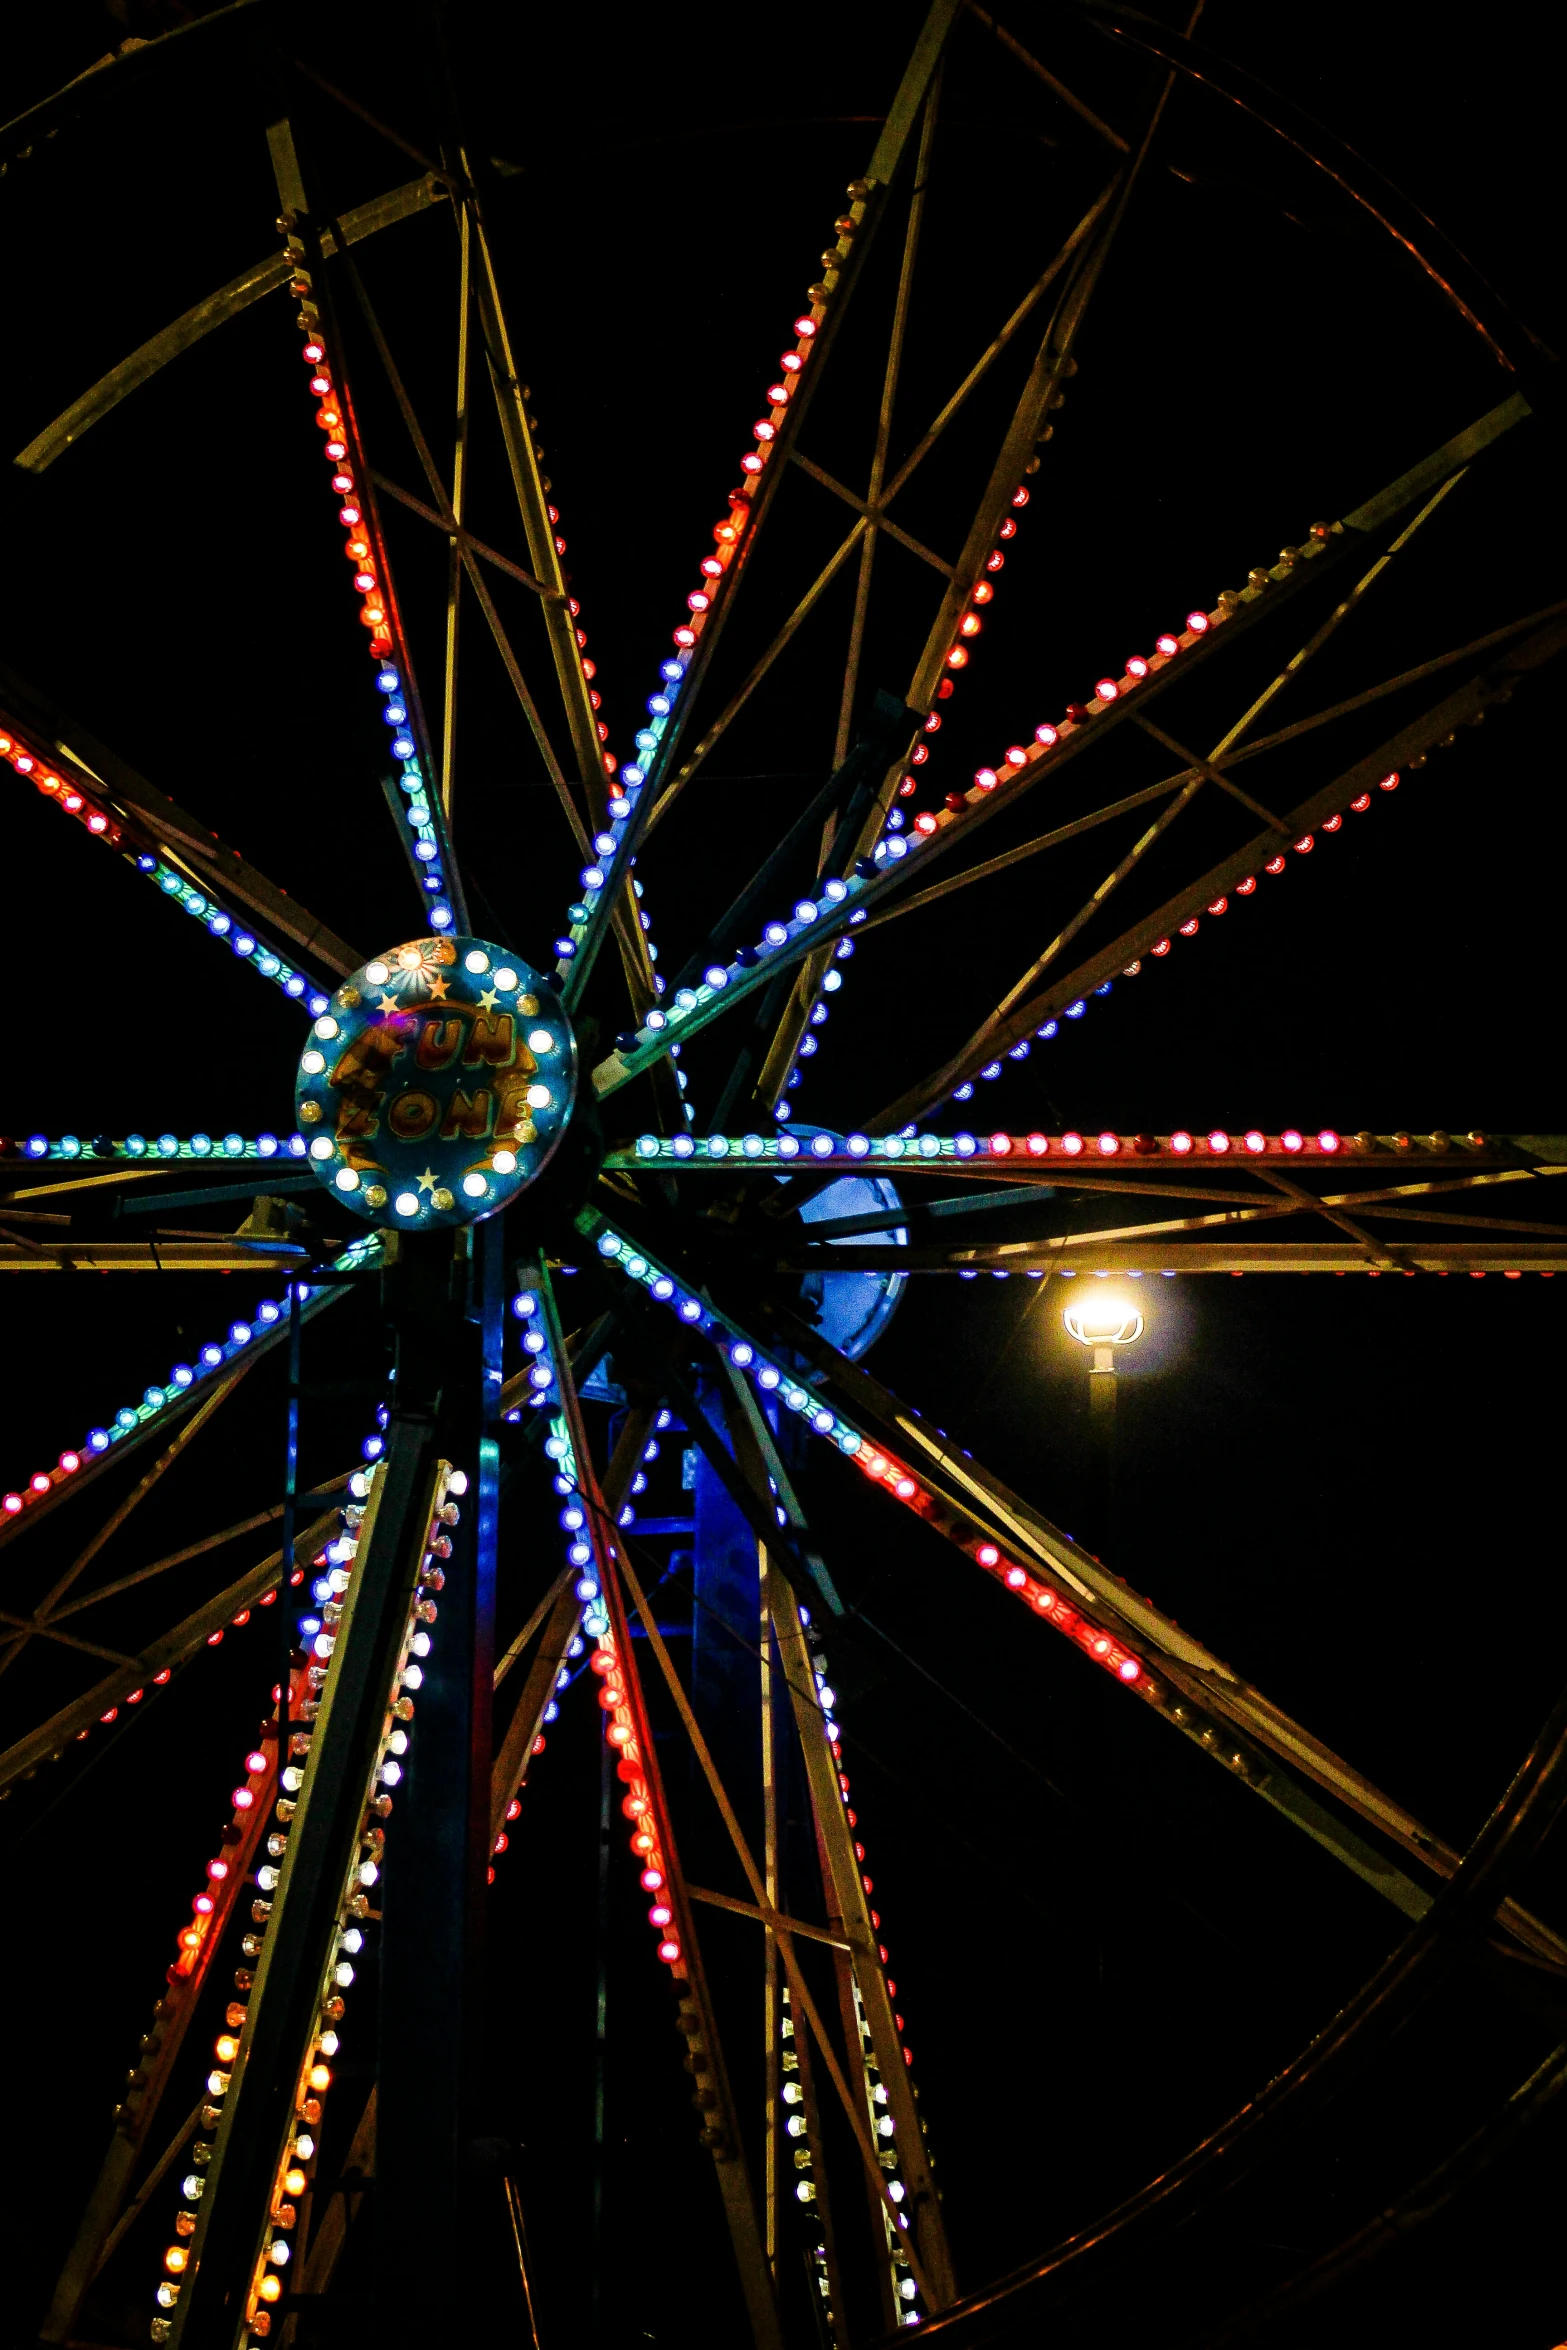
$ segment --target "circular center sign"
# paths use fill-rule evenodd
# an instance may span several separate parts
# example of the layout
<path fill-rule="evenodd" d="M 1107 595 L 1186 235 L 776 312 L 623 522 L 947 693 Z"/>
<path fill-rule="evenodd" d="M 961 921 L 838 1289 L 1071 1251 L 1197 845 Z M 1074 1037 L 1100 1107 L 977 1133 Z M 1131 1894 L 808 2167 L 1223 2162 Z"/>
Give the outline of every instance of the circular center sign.
<path fill-rule="evenodd" d="M 382 1227 L 416 1229 L 466 1224 L 492 1215 L 539 1174 L 557 1145 L 573 1107 L 577 1078 L 575 1039 L 552 986 L 521 959 L 481 939 L 428 936 L 371 960 L 336 990 L 327 1011 L 315 1020 L 298 1068 L 296 1112 L 312 1169 L 342 1204 Z"/>

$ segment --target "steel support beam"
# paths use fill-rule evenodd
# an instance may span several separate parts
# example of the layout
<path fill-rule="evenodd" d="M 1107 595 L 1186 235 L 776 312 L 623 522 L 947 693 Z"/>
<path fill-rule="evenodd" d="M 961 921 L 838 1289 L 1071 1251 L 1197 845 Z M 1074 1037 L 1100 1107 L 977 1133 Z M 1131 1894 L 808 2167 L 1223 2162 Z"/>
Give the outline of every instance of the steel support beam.
<path fill-rule="evenodd" d="M 371 1493 L 332 1660 L 240 2042 L 222 2109 L 171 2338 L 175 2350 L 231 2350 L 243 2320 L 278 2163 L 293 2116 L 299 2072 L 315 2031 L 343 1900 L 392 1697 L 416 1582 L 447 1468 L 435 1455 L 432 1422 L 401 1410 L 390 1423 L 385 1455 Z M 416 2247 L 403 2245 L 400 2254 L 405 2284 L 417 2269 Z"/>
<path fill-rule="evenodd" d="M 449 2326 L 461 2331 L 482 2321 L 463 2284 L 473 2271 L 465 2243 L 464 2198 L 473 2189 L 469 2151 L 485 2120 L 485 1901 L 491 1840 L 491 1737 L 504 1233 L 495 1218 L 461 1236 L 472 1248 L 453 1257 L 443 1234 L 426 1265 L 408 1263 L 413 1282 L 399 1299 L 389 1282 L 389 1301 L 400 1318 L 396 1411 L 429 1413 L 439 1454 L 461 1464 L 471 1479 L 449 1557 L 400 1798 L 383 1902 L 377 2133 L 378 2330 L 382 2340 L 420 2350 Z"/>

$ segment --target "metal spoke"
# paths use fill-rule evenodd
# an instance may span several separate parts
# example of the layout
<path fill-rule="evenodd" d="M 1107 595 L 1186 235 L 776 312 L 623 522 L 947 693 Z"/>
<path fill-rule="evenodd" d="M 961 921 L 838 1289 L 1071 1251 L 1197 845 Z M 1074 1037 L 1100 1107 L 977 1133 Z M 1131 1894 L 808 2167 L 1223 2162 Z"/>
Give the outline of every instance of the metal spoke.
<path fill-rule="evenodd" d="M 100 1591 L 66 1609 L 60 1603 L 110 1538 L 129 1517 L 244 1378 L 251 1365 L 246 1361 L 209 1393 L 173 1439 L 72 1562 L 37 1603 L 30 1619 L 3 1618 L 10 1623 L 25 1623 L 24 1635 L 0 1663 L 0 1673 L 9 1668 L 33 1634 L 50 1633 L 56 1619 L 111 1595 L 109 1591 Z M 249 1531 L 264 1520 L 253 1519 L 197 1548 L 209 1547 L 242 1531 Z M 159 1570 L 144 1569 L 111 1588 L 117 1592 Z"/>
<path fill-rule="evenodd" d="M 926 95 L 884 373 L 865 504 L 868 527 L 861 543 L 856 591 L 833 755 L 833 768 L 840 768 L 848 756 L 878 532 L 877 508 L 881 498 L 901 366 L 940 101 L 942 73 L 938 64 Z M 888 519 L 882 518 L 889 534 L 950 577 L 950 568 Z M 853 503 L 860 502 L 804 459 L 796 444 L 794 460 Z M 823 844 L 823 858 L 830 852 L 830 836 Z"/>
<path fill-rule="evenodd" d="M 172 1672 L 198 1655 L 244 1611 L 262 1602 L 265 1593 L 277 1587 L 283 1555 L 280 1548 L 158 1637 L 145 1644 L 129 1665 L 117 1669 L 0 1752 L 0 1790 L 12 1785 L 61 1752 L 113 1708 L 124 1704 L 136 1688 L 152 1686 L 161 1672 Z M 308 1556 L 338 1529 L 341 1514 L 335 1508 L 298 1533 L 295 1554 Z"/>
<path fill-rule="evenodd" d="M 469 334 L 471 315 L 471 221 L 465 207 L 460 214 L 459 309 L 457 371 L 451 502 L 452 517 L 459 534 L 463 530 L 466 509 L 469 376 Z M 448 568 L 442 738 L 441 801 L 450 825 L 455 780 L 460 602 L 462 550 L 456 543 L 451 547 Z"/>
<path fill-rule="evenodd" d="M 155 1273 L 308 1269 L 312 1252 L 301 1245 L 285 1242 L 252 1243 L 180 1236 L 146 1242 L 0 1242 L 0 1272 L 142 1271 Z"/>
<path fill-rule="evenodd" d="M 1056 254 L 933 420 L 931 425 L 895 473 L 886 490 L 883 503 L 888 504 L 897 497 L 1000 354 L 1097 225 L 1119 184 L 1118 178 L 1111 181 L 1080 218 Z"/>
<path fill-rule="evenodd" d="M 661 822 L 812 609 L 874 520 L 913 552 L 950 577 L 953 567 L 891 524 L 886 511 L 978 383 L 1087 236 L 1113 194 L 1113 185 L 1089 209 L 1043 274 L 955 392 L 875 504 L 861 500 L 812 463 L 796 455 L 794 462 L 862 512 L 861 521 L 841 544 L 788 619 L 767 646 L 721 714 L 667 784 L 647 816 L 644 838 Z"/>
<path fill-rule="evenodd" d="M 275 1522 L 283 1513 L 283 1504 L 274 1504 L 214 1533 L 187 1544 L 106 1585 L 99 1586 L 54 1611 L 54 1621 L 67 1618 L 121 1595 L 126 1590 L 137 1588 L 156 1577 Z M 326 1481 L 320 1490 L 326 1492 L 347 1486 L 351 1472 L 345 1472 L 336 1479 Z"/>
<path fill-rule="evenodd" d="M 486 361 L 514 493 L 527 542 L 531 569 L 546 588 L 545 619 L 560 694 L 583 787 L 595 822 L 602 816 L 603 774 L 596 723 L 568 609 L 568 593 L 547 509 L 547 499 L 490 245 L 476 197 L 470 193 L 463 208 L 470 215 L 475 288 Z"/>
<path fill-rule="evenodd" d="M 1222 862 L 1041 994 L 1020 1002 L 1016 989 L 1006 1016 L 993 1015 L 941 1070 L 909 1088 L 869 1122 L 868 1131 L 887 1132 L 929 1113 L 957 1083 L 1105 981 L 1118 977 L 1153 945 L 1260 869 L 1277 850 L 1271 831 Z M 1374 790 L 1383 774 L 1398 771 L 1513 690 L 1518 680 L 1567 649 L 1567 625 L 1556 623 L 1539 632 L 1513 653 L 1449 696 L 1289 813 L 1285 820 L 1294 838 L 1303 839 L 1362 793 Z"/>
<path fill-rule="evenodd" d="M 538 1291 L 579 1485 L 586 1503 L 586 1527 L 613 1640 L 615 1662 L 625 1688 L 634 1725 L 637 1766 L 647 1787 L 666 1877 L 663 1893 L 673 1914 L 683 1976 L 682 2019 L 714 2119 L 707 2136 L 757 2350 L 783 2350 L 773 2284 L 764 2253 L 758 2213 L 696 1933 L 620 1585 L 621 1573 L 639 1600 L 641 1596 L 614 1528 L 614 1517 L 595 1475 L 578 1393 L 567 1364 L 558 1311 L 547 1272 L 539 1266 Z M 618 1449 L 628 1478 L 642 1445 L 623 1442 Z M 655 1618 L 648 1611 L 649 1637 L 660 1645 Z"/>
<path fill-rule="evenodd" d="M 1121 696 L 1109 707 L 1092 706 L 1087 723 L 1065 721 L 1048 751 L 1033 750 L 1004 791 L 974 788 L 961 815 L 943 810 L 928 840 L 882 842 L 873 859 L 861 859 L 852 874 L 828 884 L 829 905 L 818 905 L 812 926 L 780 924 L 787 938 L 767 952 L 764 964 L 730 965 L 722 992 L 704 984 L 689 1007 L 679 1001 L 593 1070 L 594 1091 L 602 1098 L 666 1056 L 669 1045 L 695 1033 L 786 965 L 814 956 L 817 946 L 841 934 L 849 922 L 988 819 L 1013 805 L 1020 790 L 1034 786 L 1168 686 L 1176 675 L 1189 675 L 1317 574 L 1319 566 L 1342 560 L 1365 536 L 1430 494 L 1531 412 L 1517 394 L 1438 449 L 1322 535 L 1312 537 L 1269 572 L 1254 572 L 1245 588 L 1222 599 L 1215 612 L 1204 616 L 1204 635 L 1185 632 L 1178 661 L 1154 654 L 1136 698 Z M 1132 949 L 1099 977 L 1114 976 L 1135 953 Z"/>
<path fill-rule="evenodd" d="M 827 561 L 710 727 L 706 730 L 687 761 L 670 780 L 648 818 L 643 837 L 666 813 L 692 778 L 819 601 L 852 552 L 861 544 L 869 524 L 863 515 Z"/>
<path fill-rule="evenodd" d="M 632 1144 L 605 1154 L 607 1173 L 752 1174 L 819 1179 L 886 1166 L 898 1175 L 1068 1189 L 1133 1188 L 1150 1196 L 1251 1200 L 1253 1193 L 1181 1189 L 1170 1177 L 1186 1182 L 1214 1167 L 1252 1174 L 1258 1155 L 1324 1173 L 1342 1168 L 1346 1154 L 1389 1155 L 1403 1166 L 1442 1169 L 1460 1161 L 1497 1172 L 1465 1175 L 1346 1199 L 1389 1197 L 1554 1175 L 1567 1166 L 1567 1135 L 1427 1134 L 1361 1132 L 1350 1138 L 1326 1129 L 1318 1133 L 1245 1136 L 1101 1132 L 1095 1138 L 1061 1132 L 916 1137 L 818 1134 L 806 1145 L 795 1135 L 640 1137 Z M 891 1215 L 897 1223 L 916 1210 L 912 1205 Z M 926 1203 L 933 1212 L 959 1203 Z M 813 1238 L 835 1227 L 813 1226 Z"/>
<path fill-rule="evenodd" d="M 227 1929 L 251 1882 L 251 1871 L 270 1821 L 278 1782 L 280 1727 L 275 1705 L 257 1749 L 248 1757 L 243 1804 L 236 1802 L 225 1852 L 227 1875 L 209 1882 L 211 1907 L 180 1935 L 180 1955 L 168 1972 L 155 2023 L 117 2114 L 114 2132 L 59 2278 L 40 2339 L 64 2344 L 74 2338 L 80 2303 L 191 2138 L 210 2092 L 206 2091 L 127 2204 L 128 2188 L 164 2099 L 214 1965 L 226 1945 Z M 309 1686 L 305 1668 L 292 1669 L 290 1714 L 295 1716 Z"/>
<path fill-rule="evenodd" d="M 476 566 L 472 552 L 464 546 L 460 549 L 464 567 L 512 686 L 548 772 L 579 853 L 586 857 L 592 854 L 591 843 L 569 783 L 562 770 L 486 582 Z"/>
<path fill-rule="evenodd" d="M 208 1391 L 205 1371 L 187 1387 L 173 1386 L 159 1406 L 145 1403 L 135 1415 L 136 1426 L 121 1429 L 118 1422 L 105 1448 L 85 1447 L 74 1471 L 57 1470 L 49 1479 L 49 1490 L 26 1496 L 23 1510 L 0 1521 L 0 1550 L 6 1547 L 68 1499 L 90 1488 L 111 1466 L 126 1459 L 144 1445 L 178 1425 L 183 1416 L 199 1407 Z M 241 1354 L 254 1361 L 288 1339 L 288 1315 L 280 1314 L 273 1322 L 250 1327 L 250 1337 L 242 1342 L 232 1338 L 222 1355 L 231 1365 Z M 341 1279 L 318 1286 L 302 1312 L 311 1321 L 343 1295 L 346 1284 Z M 350 1254 L 358 1264 L 376 1259 L 364 1243 L 356 1243 Z M 245 1258 L 246 1269 L 253 1268 L 255 1259 Z"/>
<path fill-rule="evenodd" d="M 1385 573 L 1395 557 L 1403 552 L 1424 524 L 1467 473 L 1467 464 L 1456 467 L 1436 488 L 1405 527 L 1373 563 L 1308 640 L 1284 666 L 1221 739 L 1212 756 L 1216 759 L 1227 755 L 1278 696 L 1317 655 Z"/>
<path fill-rule="evenodd" d="M 937 72 L 961 0 L 933 0 L 863 179 L 853 183 L 849 211 L 822 284 L 821 317 L 812 336 L 812 359 L 773 432 L 768 463 L 745 494 L 747 522 L 699 633 L 688 650 L 668 721 L 626 818 L 616 824 L 617 841 L 602 893 L 575 937 L 567 1008 L 579 999 L 602 943 L 608 910 L 624 884 L 674 764 L 687 721 L 754 554 L 763 527 L 854 294 L 887 204 L 885 198 Z"/>
<path fill-rule="evenodd" d="M 1490 650 L 1567 610 L 1567 603 L 1558 601 L 1356 694 L 1240 748 L 1228 757 L 1226 770 L 1333 723 L 1464 660 Z M 1023 861 L 1180 788 L 1198 771 L 1189 768 L 963 871 L 903 901 L 881 908 L 859 927 L 861 936 Z"/>
<path fill-rule="evenodd" d="M 764 1882 L 707 1745 L 630 1562 L 622 1556 L 619 1565 L 648 1642 L 679 1715 L 685 1734 L 722 1818 L 732 1846 L 752 1889 L 753 1898 L 778 1946 L 794 2004 L 808 2022 L 855 2139 L 869 2179 L 897 2225 L 898 2203 L 888 2196 L 861 2106 L 856 2100 L 843 2073 L 841 2063 L 798 1966 L 787 1921 L 767 1906 Z M 935 2305 L 931 2282 L 916 2244 L 906 2239 L 907 2253 L 922 2293 Z"/>
<path fill-rule="evenodd" d="M 956 2298 L 953 2265 L 902 2040 L 838 1783 L 836 1768 L 814 1684 L 798 1600 L 787 1576 L 773 1574 L 769 1563 L 764 1586 L 765 1608 L 777 1632 L 782 1673 L 795 1719 L 823 1867 L 829 1910 L 850 1950 L 881 2081 L 887 2092 L 909 2209 L 907 2213 L 937 2308 Z M 729 1420 L 737 1462 L 759 1500 L 770 1500 L 773 1487 L 799 1547 L 809 1547 L 810 1531 L 764 1415 L 736 1366 L 723 1354 L 718 1357 L 728 1390 Z"/>
<path fill-rule="evenodd" d="M 293 997 L 304 999 L 314 982 L 292 968 L 294 955 L 341 978 L 359 966 L 356 953 L 294 900 L 9 671 L 0 668 L 4 754 L 52 794 L 56 802 L 220 938 L 231 942 L 251 925 L 231 912 L 234 905 L 261 920 L 245 959 Z M 292 943 L 284 950 L 274 946 L 268 932 Z"/>
<path fill-rule="evenodd" d="M 1437 1878 L 1451 1876 L 1459 1861 L 1451 1848 L 1056 1527 L 948 1437 L 794 1316 L 774 1306 L 766 1316 L 778 1346 L 810 1366 L 803 1383 L 779 1374 L 778 1393 L 828 1441 L 854 1457 L 878 1485 L 946 1537 L 1142 1701 L 1408 1915 L 1422 1916 L 1433 1897 L 1323 1802 L 1318 1791 Z M 585 1209 L 577 1223 L 608 1265 L 643 1268 L 630 1276 L 640 1283 L 662 1275 L 657 1252 Z M 1519 1944 L 1556 1965 L 1567 1963 L 1567 1942 L 1511 1902 L 1499 1920 Z M 741 1342 L 764 1368 L 770 1348 L 709 1293 L 701 1326 L 713 1341 Z"/>
<path fill-rule="evenodd" d="M 1134 158 L 1116 183 L 1113 209 L 1066 286 L 1001 449 L 985 495 L 907 695 L 911 707 L 931 710 L 959 621 L 992 547 L 1004 512 L 1025 472 L 1038 464 L 1034 445 L 1050 435 L 1045 416 L 1065 398 L 1061 380 L 1077 371 L 1072 347 L 1144 170 L 1176 78 L 1173 69 L 1167 73 Z M 829 958 L 820 951 L 807 961 L 784 1009 L 756 1087 L 757 1108 L 774 1111 L 818 997 Z M 1193 785 L 1152 828 L 1058 940 L 1052 955 L 1087 921 L 1145 851 L 1180 813 L 1196 790 Z M 890 771 L 880 799 L 839 870 L 842 875 L 871 847 L 897 782 L 897 768 Z M 1204 0 L 1197 0 L 1190 23 L 1195 27 Z M 1263 810 L 1271 825 L 1279 821 Z"/>
<path fill-rule="evenodd" d="M 371 1488 L 317 1717 L 299 1736 L 308 1751 L 237 2051 L 216 2118 L 215 2139 L 175 2320 L 177 2350 L 212 2350 L 232 2340 L 271 2227 L 277 2180 L 315 2044 L 324 1982 L 351 1902 L 367 1907 L 354 1867 L 391 1726 L 422 1573 L 452 1470 L 436 1453 L 427 1422 L 397 1415 Z"/>
<path fill-rule="evenodd" d="M 1061 768 L 1217 654 L 1313 582 L 1352 557 L 1365 541 L 1412 505 L 1429 500 L 1399 541 L 1403 544 L 1463 469 L 1531 414 L 1526 402 L 1516 395 L 1483 416 L 1332 526 L 1322 526 L 1269 570 L 1252 570 L 1243 589 L 1224 595 L 1204 619 L 1203 633 L 1182 632 L 1178 657 L 1150 656 L 1147 676 L 1105 706 L 1096 695 L 1085 720 L 1064 720 L 1049 749 L 1030 748 L 1024 768 L 997 774 L 1005 789 L 975 787 L 961 795 L 966 805 L 960 815 L 944 809 L 920 856 L 921 868 L 1015 803 L 1019 793 L 1055 776 Z M 1220 750 L 1234 745 L 1256 717 L 1324 643 L 1384 569 L 1393 549 L 1388 549 L 1226 736 Z M 1268 742 L 1289 740 L 1294 730 L 1285 729 Z M 898 868 L 897 883 L 908 879 L 908 868 Z"/>
<path fill-rule="evenodd" d="M 397 830 L 423 910 L 429 884 L 438 877 L 449 904 L 453 926 L 460 934 L 468 929 L 467 911 L 438 792 L 439 773 L 394 583 L 389 551 L 377 504 L 374 479 L 350 387 L 343 338 L 335 315 L 320 239 L 291 122 L 282 112 L 267 128 L 267 143 L 276 183 L 292 281 L 313 293 L 341 414 L 342 445 L 347 445 L 363 531 L 371 548 L 384 614 L 385 637 L 403 698 L 429 813 L 428 830 L 437 853 L 430 865 L 419 861 L 409 822 L 398 821 Z M 340 254 L 362 308 L 369 308 L 358 273 L 346 249 Z M 383 365 L 390 365 L 383 341 L 377 337 Z M 398 807 L 395 791 L 390 796 L 395 811 Z"/>
<path fill-rule="evenodd" d="M 541 596 L 564 596 L 563 580 L 551 586 L 471 539 L 464 522 L 467 474 L 469 335 L 473 306 L 471 214 L 466 203 L 459 208 L 460 287 L 457 421 L 451 494 L 447 491 L 374 309 L 356 269 L 348 262 L 356 297 L 437 507 L 432 511 L 374 474 L 374 481 L 441 528 L 448 540 L 449 554 L 442 748 L 442 804 L 450 821 L 450 764 L 455 752 L 459 567 L 467 574 L 580 851 L 586 856 L 591 849 L 581 815 L 476 559 L 481 554 Z"/>

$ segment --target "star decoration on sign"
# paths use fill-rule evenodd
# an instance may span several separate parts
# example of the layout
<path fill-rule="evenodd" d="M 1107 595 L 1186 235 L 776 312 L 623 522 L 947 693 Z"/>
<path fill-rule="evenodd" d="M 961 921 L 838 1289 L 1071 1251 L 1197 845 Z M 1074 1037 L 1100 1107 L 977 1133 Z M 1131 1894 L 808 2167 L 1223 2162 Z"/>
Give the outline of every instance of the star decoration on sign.
<path fill-rule="evenodd" d="M 448 995 L 448 983 L 445 977 L 439 974 L 432 974 L 429 981 L 429 993 L 432 1000 L 443 1000 Z"/>
<path fill-rule="evenodd" d="M 384 1012 L 394 1012 L 400 1009 L 397 999 L 390 994 L 383 991 L 378 1000 L 377 1008 Z"/>
<path fill-rule="evenodd" d="M 478 1008 L 487 1013 L 493 1012 L 497 1003 L 498 999 L 496 990 L 492 987 L 484 989 L 477 999 Z"/>
<path fill-rule="evenodd" d="M 438 1181 L 434 1171 L 427 1167 L 417 1179 L 418 1190 L 432 1194 Z"/>

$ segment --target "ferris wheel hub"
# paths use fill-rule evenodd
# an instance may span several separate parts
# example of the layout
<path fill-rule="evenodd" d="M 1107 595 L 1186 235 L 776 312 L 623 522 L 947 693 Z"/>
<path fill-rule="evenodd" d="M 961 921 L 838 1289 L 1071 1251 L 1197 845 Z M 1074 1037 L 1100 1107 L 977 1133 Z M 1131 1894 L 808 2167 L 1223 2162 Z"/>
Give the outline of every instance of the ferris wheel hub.
<path fill-rule="evenodd" d="M 379 1227 L 412 1231 L 467 1225 L 496 1213 L 540 1175 L 560 1143 L 576 1103 L 578 1068 L 573 1028 L 551 983 L 519 957 L 483 939 L 427 935 L 376 956 L 341 984 L 313 1026 L 297 1070 L 296 1111 L 310 1167 L 337 1202 Z"/>

